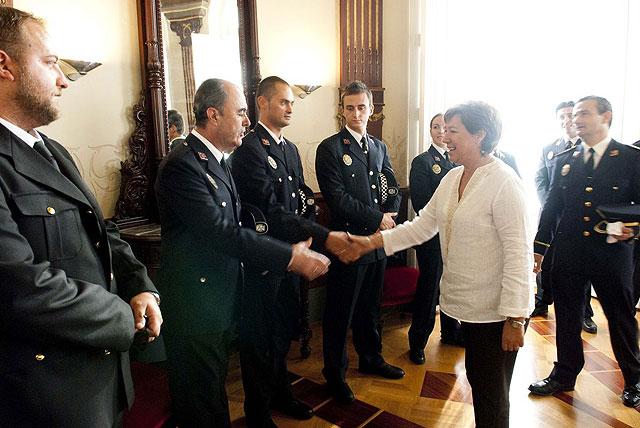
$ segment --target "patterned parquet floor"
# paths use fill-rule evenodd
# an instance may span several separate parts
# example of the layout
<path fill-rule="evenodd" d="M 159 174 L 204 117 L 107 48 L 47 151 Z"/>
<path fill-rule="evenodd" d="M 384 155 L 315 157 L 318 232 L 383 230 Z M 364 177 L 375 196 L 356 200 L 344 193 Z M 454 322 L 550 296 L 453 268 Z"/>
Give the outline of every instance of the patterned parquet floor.
<path fill-rule="evenodd" d="M 287 360 L 297 396 L 316 410 L 316 416 L 308 421 L 298 421 L 273 411 L 273 418 L 278 427 L 395 427 L 474 427 L 471 394 L 465 375 L 463 349 L 439 343 L 439 324 L 435 329 L 426 348 L 426 364 L 418 367 L 409 361 L 408 354 L 407 333 L 410 323 L 410 315 L 403 319 L 398 312 L 384 315 L 383 354 L 389 363 L 402 367 L 407 374 L 403 379 L 394 381 L 361 374 L 357 370 L 357 357 L 350 341 L 348 351 L 351 363 L 346 378 L 356 396 L 356 404 L 344 406 L 334 402 L 326 393 L 322 375 L 321 324 L 313 324 L 312 353 L 308 359 L 301 359 L 298 350 L 298 343 L 294 343 Z M 575 391 L 548 397 L 529 396 L 527 387 L 533 381 L 547 376 L 551 371 L 556 354 L 555 343 L 555 323 L 553 311 L 547 316 L 532 319 L 525 338 L 525 345 L 518 354 L 511 390 L 511 428 L 559 428 L 640 427 L 640 411 L 624 407 L 619 398 L 623 385 L 622 378 L 611 349 L 607 323 L 597 299 L 592 299 L 598 330 L 596 335 L 583 333 L 586 366 L 578 378 Z M 236 354 L 232 359 L 227 384 L 232 422 L 235 427 L 244 427 L 242 406 L 243 394 L 239 365 Z"/>

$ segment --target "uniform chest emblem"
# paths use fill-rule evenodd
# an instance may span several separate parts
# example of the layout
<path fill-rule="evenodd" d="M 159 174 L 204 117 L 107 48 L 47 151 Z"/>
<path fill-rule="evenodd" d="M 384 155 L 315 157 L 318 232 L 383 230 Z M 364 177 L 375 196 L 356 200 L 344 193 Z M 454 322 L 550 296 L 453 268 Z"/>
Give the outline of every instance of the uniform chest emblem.
<path fill-rule="evenodd" d="M 347 166 L 351 166 L 352 164 L 352 159 L 348 154 L 344 154 L 342 159 L 345 165 Z"/>
<path fill-rule="evenodd" d="M 610 153 L 610 155 L 611 157 L 616 156 L 620 155 L 619 154 L 619 150 L 615 149 L 617 150 L 612 150 Z"/>
<path fill-rule="evenodd" d="M 350 145 L 348 144 L 350 144 L 350 140 L 346 138 L 343 139 L 344 144 Z"/>
<path fill-rule="evenodd" d="M 442 170 L 440 166 L 436 164 L 435 163 L 432 167 L 432 170 L 434 174 L 440 174 Z"/>
<path fill-rule="evenodd" d="M 269 164 L 274 170 L 277 169 L 277 164 L 274 158 L 270 156 L 268 156 L 267 159 Z"/>
<path fill-rule="evenodd" d="M 439 161 L 441 161 L 440 157 L 436 156 L 434 156 L 435 161 L 441 162 Z"/>
<path fill-rule="evenodd" d="M 208 158 L 206 154 L 201 152 L 198 152 L 198 155 L 201 160 L 209 161 L 208 160 Z"/>
<path fill-rule="evenodd" d="M 270 142 L 265 138 L 264 137 L 261 141 L 263 145 L 268 146 L 270 146 Z"/>
<path fill-rule="evenodd" d="M 547 159 L 550 160 L 552 160 L 554 156 L 554 152 L 553 151 L 549 151 L 547 155 Z"/>
<path fill-rule="evenodd" d="M 208 174 L 206 174 L 207 177 L 209 181 L 216 190 L 219 189 L 219 188 L 214 178 Z"/>
<path fill-rule="evenodd" d="M 561 175 L 564 176 L 568 175 L 570 171 L 570 166 L 569 164 L 565 164 L 564 166 L 563 164 L 561 171 Z"/>

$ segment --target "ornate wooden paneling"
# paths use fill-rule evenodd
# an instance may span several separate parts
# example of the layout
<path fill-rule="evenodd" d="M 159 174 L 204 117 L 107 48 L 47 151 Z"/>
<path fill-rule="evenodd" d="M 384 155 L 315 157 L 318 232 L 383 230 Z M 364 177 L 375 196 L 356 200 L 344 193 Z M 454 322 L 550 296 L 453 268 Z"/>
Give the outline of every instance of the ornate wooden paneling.
<path fill-rule="evenodd" d="M 341 99 L 343 88 L 354 80 L 359 80 L 365 83 L 371 90 L 373 94 L 374 108 L 373 114 L 369 120 L 367 131 L 382 140 L 382 133 L 384 97 L 384 89 L 382 85 L 382 0 L 340 0 L 340 18 L 341 24 L 340 31 L 341 49 L 340 82 L 339 94 Z M 343 117 L 339 115 L 340 126 L 344 126 Z"/>

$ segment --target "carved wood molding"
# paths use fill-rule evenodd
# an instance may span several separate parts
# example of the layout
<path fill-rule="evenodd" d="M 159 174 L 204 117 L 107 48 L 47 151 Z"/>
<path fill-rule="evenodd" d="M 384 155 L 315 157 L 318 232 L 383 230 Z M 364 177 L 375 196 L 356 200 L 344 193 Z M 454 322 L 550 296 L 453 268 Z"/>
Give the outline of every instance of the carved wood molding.
<path fill-rule="evenodd" d="M 340 29 L 341 51 L 339 100 L 346 85 L 356 80 L 362 81 L 372 90 L 374 110 L 367 127 L 367 132 L 382 140 L 382 128 L 384 117 L 383 111 L 384 101 L 384 89 L 382 85 L 382 0 L 340 0 Z M 340 127 L 344 127 L 344 118 L 339 113 L 338 120 Z"/>
<path fill-rule="evenodd" d="M 121 185 L 119 198 L 116 204 L 115 211 L 115 220 L 141 216 L 144 214 L 147 191 L 149 187 L 149 156 L 147 146 L 148 140 L 145 96 L 143 91 L 141 95 L 141 102 L 133 106 L 134 120 L 136 125 L 133 133 L 129 140 L 129 145 L 130 159 L 121 162 Z"/>
<path fill-rule="evenodd" d="M 257 5 L 256 0 L 237 0 L 238 11 L 239 15 L 239 25 L 242 30 L 240 36 L 240 55 L 242 68 L 244 92 L 248 108 L 248 117 L 253 125 L 257 122 L 258 113 L 255 97 L 259 83 L 262 79 L 260 71 L 258 39 L 257 14 Z"/>

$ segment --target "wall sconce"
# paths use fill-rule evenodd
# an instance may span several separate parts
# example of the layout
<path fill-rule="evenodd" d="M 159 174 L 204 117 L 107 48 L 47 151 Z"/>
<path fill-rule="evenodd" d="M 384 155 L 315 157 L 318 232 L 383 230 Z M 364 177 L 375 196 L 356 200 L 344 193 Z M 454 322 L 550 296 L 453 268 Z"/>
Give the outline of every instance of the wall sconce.
<path fill-rule="evenodd" d="M 79 79 L 90 71 L 103 64 L 96 62 L 91 62 L 79 61 L 67 59 L 59 59 L 59 65 L 61 70 L 70 81 L 75 81 Z"/>
<path fill-rule="evenodd" d="M 312 93 L 312 92 L 321 87 L 321 85 L 294 85 L 296 86 L 302 90 L 303 92 L 299 94 L 299 97 L 303 99 Z"/>

